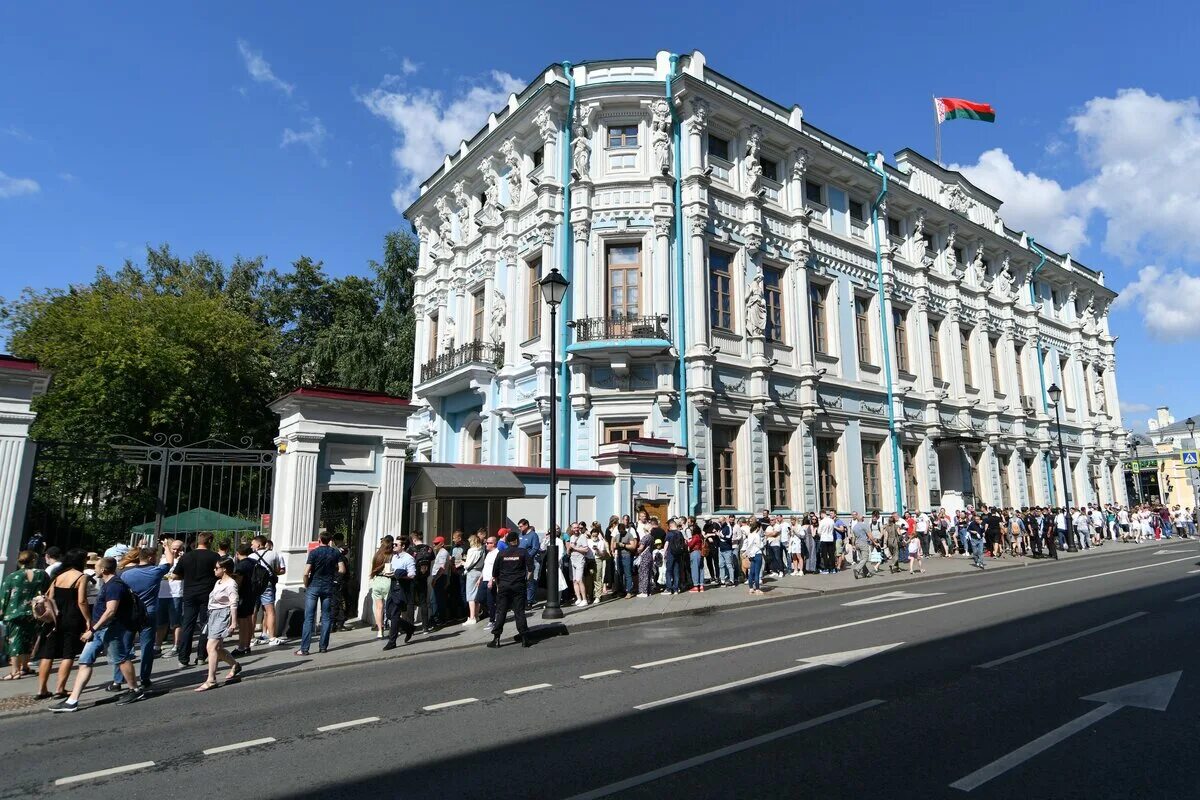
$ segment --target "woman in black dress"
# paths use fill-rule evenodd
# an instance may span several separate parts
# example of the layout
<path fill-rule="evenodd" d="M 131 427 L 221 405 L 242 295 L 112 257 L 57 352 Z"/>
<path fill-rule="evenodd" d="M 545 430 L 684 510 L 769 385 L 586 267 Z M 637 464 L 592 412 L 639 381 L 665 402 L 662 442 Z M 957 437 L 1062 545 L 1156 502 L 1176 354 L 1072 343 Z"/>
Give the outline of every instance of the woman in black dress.
<path fill-rule="evenodd" d="M 75 660 L 83 649 L 82 635 L 90 628 L 90 613 L 87 601 L 88 576 L 84 572 L 87 556 L 83 550 L 71 550 L 64 555 L 61 569 L 56 573 L 48 593 L 54 601 L 58 613 L 56 625 L 42 625 L 34 657 L 40 660 L 38 675 L 39 684 L 36 699 L 47 699 L 51 697 L 48 686 L 53 660 L 60 660 L 54 698 L 67 698 L 67 682 Z"/>

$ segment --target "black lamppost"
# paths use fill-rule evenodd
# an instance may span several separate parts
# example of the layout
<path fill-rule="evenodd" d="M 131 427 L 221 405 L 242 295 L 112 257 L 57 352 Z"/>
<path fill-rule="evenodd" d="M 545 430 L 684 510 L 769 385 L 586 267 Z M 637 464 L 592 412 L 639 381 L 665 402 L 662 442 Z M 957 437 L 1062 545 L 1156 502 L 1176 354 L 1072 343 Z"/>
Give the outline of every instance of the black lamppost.
<path fill-rule="evenodd" d="M 1067 527 L 1068 552 L 1077 552 L 1078 549 L 1075 544 L 1071 507 L 1070 480 L 1068 469 L 1068 464 L 1062 439 L 1061 422 L 1059 403 L 1062 391 L 1056 384 L 1052 384 L 1047 390 L 1047 394 L 1055 407 L 1057 435 L 1064 486 L 1064 495 L 1065 501 L 1064 516 Z"/>
<path fill-rule="evenodd" d="M 1130 455 L 1129 467 L 1132 474 L 1135 491 L 1135 495 L 1138 505 L 1142 504 L 1140 481 L 1140 469 L 1137 460 L 1137 443 L 1131 439 L 1128 446 Z"/>
<path fill-rule="evenodd" d="M 542 619 L 562 619 L 563 613 L 560 604 L 559 578 L 561 567 L 558 551 L 559 537 L 557 531 L 557 409 L 558 401 L 556 383 L 557 368 L 556 357 L 556 322 L 557 308 L 564 299 L 569 283 L 555 267 L 539 283 L 543 297 L 550 309 L 550 358 L 549 399 L 550 408 L 549 441 L 550 456 L 549 465 L 549 510 L 546 589 L 547 596 Z"/>
<path fill-rule="evenodd" d="M 1189 432 L 1190 443 L 1189 448 L 1194 451 L 1196 448 L 1195 434 L 1196 422 L 1195 418 L 1190 417 L 1184 422 Z M 1198 495 L 1195 478 L 1197 467 L 1187 467 L 1187 474 L 1193 490 L 1193 508 L 1195 508 Z"/>

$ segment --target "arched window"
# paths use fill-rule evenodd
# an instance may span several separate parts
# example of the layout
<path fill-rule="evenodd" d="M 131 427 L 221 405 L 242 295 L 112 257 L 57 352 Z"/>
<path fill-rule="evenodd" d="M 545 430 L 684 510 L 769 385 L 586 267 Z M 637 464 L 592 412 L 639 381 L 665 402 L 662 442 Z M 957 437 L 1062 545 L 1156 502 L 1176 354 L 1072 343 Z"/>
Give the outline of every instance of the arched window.
<path fill-rule="evenodd" d="M 482 422 L 477 421 L 470 424 L 467 429 L 468 437 L 466 457 L 466 462 L 472 464 L 482 464 L 483 434 Z"/>

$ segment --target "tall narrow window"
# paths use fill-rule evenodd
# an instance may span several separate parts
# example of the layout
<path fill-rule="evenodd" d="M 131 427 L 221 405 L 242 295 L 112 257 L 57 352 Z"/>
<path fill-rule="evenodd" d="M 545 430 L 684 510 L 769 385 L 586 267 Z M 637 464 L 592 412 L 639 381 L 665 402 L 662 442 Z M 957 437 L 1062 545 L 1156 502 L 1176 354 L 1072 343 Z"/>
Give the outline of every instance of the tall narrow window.
<path fill-rule="evenodd" d="M 762 169 L 762 176 L 777 181 L 779 172 L 778 163 L 772 159 L 760 158 L 759 164 Z"/>
<path fill-rule="evenodd" d="M 1023 397 L 1026 393 L 1025 388 L 1024 373 L 1025 349 L 1023 346 L 1016 350 L 1016 368 L 1017 394 Z"/>
<path fill-rule="evenodd" d="M 1023 461 L 1027 498 L 1027 504 L 1031 506 L 1037 502 L 1035 492 L 1035 482 L 1034 478 L 1035 472 L 1035 460 L 1031 458 Z"/>
<path fill-rule="evenodd" d="M 1091 388 L 1088 384 L 1087 377 L 1088 373 L 1091 371 L 1089 366 L 1085 364 L 1084 369 L 1085 382 L 1083 396 L 1085 400 L 1085 408 L 1089 417 L 1093 412 L 1094 404 L 1093 404 Z"/>
<path fill-rule="evenodd" d="M 485 295 L 482 288 L 472 294 L 472 341 L 477 342 L 482 342 L 484 338 L 485 300 Z"/>
<path fill-rule="evenodd" d="M 539 467 L 543 466 L 543 455 L 542 451 L 543 435 L 540 429 L 530 431 L 526 433 L 526 466 L 535 467 Z"/>
<path fill-rule="evenodd" d="M 995 395 L 999 396 L 1003 394 L 1003 388 L 1001 380 L 1001 374 L 998 355 L 999 343 L 998 339 L 989 337 L 989 355 L 993 387 L 993 391 Z"/>
<path fill-rule="evenodd" d="M 473 464 L 482 464 L 483 428 L 481 422 L 476 422 L 468 428 L 469 442 L 468 463 Z"/>
<path fill-rule="evenodd" d="M 865 440 L 861 443 L 863 448 L 862 459 L 864 495 L 865 508 L 867 512 L 881 510 L 882 504 L 882 497 L 880 481 L 880 462 L 881 442 Z"/>
<path fill-rule="evenodd" d="M 713 329 L 732 330 L 731 262 L 731 255 L 722 251 L 713 249 L 709 251 L 710 315 L 710 324 Z"/>
<path fill-rule="evenodd" d="M 971 366 L 970 337 L 971 333 L 969 329 L 960 329 L 960 353 L 965 387 L 974 387 L 974 381 Z"/>
<path fill-rule="evenodd" d="M 1068 376 L 1068 360 L 1065 358 L 1060 359 L 1059 368 L 1060 383 L 1062 390 L 1062 400 L 1066 410 L 1074 410 L 1074 395 L 1071 389 L 1071 382 Z"/>
<path fill-rule="evenodd" d="M 898 218 L 890 216 L 887 219 L 887 230 L 888 236 L 898 239 L 902 239 L 904 235 L 902 221 Z"/>
<path fill-rule="evenodd" d="M 780 270 L 763 268 L 764 292 L 767 315 L 766 319 L 765 338 L 770 341 L 781 342 L 784 335 L 782 302 L 783 304 L 783 274 Z"/>
<path fill-rule="evenodd" d="M 539 284 L 541 263 L 540 259 L 536 259 L 529 262 L 527 272 L 528 279 L 527 294 L 527 339 L 535 339 L 541 337 L 542 299 L 541 288 Z"/>
<path fill-rule="evenodd" d="M 811 283 L 809 288 L 810 298 L 810 319 L 812 339 L 814 352 L 820 354 L 825 354 L 829 352 L 826 321 L 826 288 Z"/>
<path fill-rule="evenodd" d="M 909 365 L 906 311 L 901 309 L 893 309 L 893 315 L 897 369 L 901 372 L 910 373 Z"/>
<path fill-rule="evenodd" d="M 1009 484 L 1011 469 L 1011 456 L 1005 455 L 999 459 L 1000 476 L 1001 504 L 1001 508 L 1011 508 L 1012 506 L 1010 485 Z"/>
<path fill-rule="evenodd" d="M 724 509 L 733 509 L 737 508 L 736 483 L 736 443 L 738 428 L 731 426 L 714 426 L 712 430 L 714 464 L 713 469 L 714 501 L 717 508 Z"/>
<path fill-rule="evenodd" d="M 429 334 L 428 343 L 428 357 L 431 359 L 436 357 L 438 353 L 439 338 L 440 334 L 439 325 L 439 315 L 435 313 L 429 316 L 428 327 Z"/>
<path fill-rule="evenodd" d="M 928 323 L 929 337 L 929 351 L 931 367 L 931 377 L 937 381 L 943 380 L 941 356 L 940 329 L 940 321 L 931 318 Z"/>
<path fill-rule="evenodd" d="M 869 300 L 857 296 L 854 301 L 858 360 L 862 364 L 872 364 L 870 336 L 869 309 Z"/>
<path fill-rule="evenodd" d="M 537 170 L 543 166 L 544 158 L 544 146 L 538 148 L 532 152 L 531 157 L 533 170 Z"/>
<path fill-rule="evenodd" d="M 804 184 L 805 191 L 805 195 L 807 202 L 825 206 L 824 195 L 824 188 L 823 184 L 813 181 L 806 180 Z"/>
<path fill-rule="evenodd" d="M 773 509 L 787 509 L 791 508 L 790 497 L 791 476 L 788 464 L 788 445 L 789 435 L 784 432 L 769 432 L 768 437 L 769 467 L 771 505 Z"/>
<path fill-rule="evenodd" d="M 917 448 L 906 448 L 904 452 L 904 467 L 903 471 L 904 479 L 904 500 L 906 508 L 921 508 L 918 496 Z"/>
<path fill-rule="evenodd" d="M 848 202 L 848 211 L 852 220 L 862 223 L 865 222 L 865 210 L 864 205 L 861 201 L 850 199 Z"/>
<path fill-rule="evenodd" d="M 832 439 L 819 439 L 816 441 L 819 502 L 822 509 L 837 509 L 837 492 L 836 463 L 837 441 Z"/>
<path fill-rule="evenodd" d="M 637 244 L 621 244 L 607 247 L 608 297 L 608 313 L 610 319 L 619 321 L 638 317 L 640 311 L 641 247 Z"/>

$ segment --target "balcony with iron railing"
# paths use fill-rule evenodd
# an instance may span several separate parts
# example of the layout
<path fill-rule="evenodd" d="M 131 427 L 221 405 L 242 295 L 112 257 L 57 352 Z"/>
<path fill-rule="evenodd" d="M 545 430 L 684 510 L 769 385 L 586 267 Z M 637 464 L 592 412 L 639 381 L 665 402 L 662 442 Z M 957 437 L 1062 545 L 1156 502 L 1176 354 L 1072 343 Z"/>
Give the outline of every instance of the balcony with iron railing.
<path fill-rule="evenodd" d="M 461 345 L 424 363 L 421 368 L 421 383 L 415 392 L 420 396 L 443 396 L 469 387 L 473 381 L 487 380 L 504 362 L 504 345 L 490 342 L 472 341 Z"/>
<path fill-rule="evenodd" d="M 599 355 L 605 352 L 644 355 L 670 348 L 671 343 L 666 323 L 668 318 L 664 315 L 643 316 L 611 314 L 604 317 L 585 318 L 572 321 L 571 326 L 575 332 L 575 343 L 568 348 L 572 352 L 583 352 Z"/>

